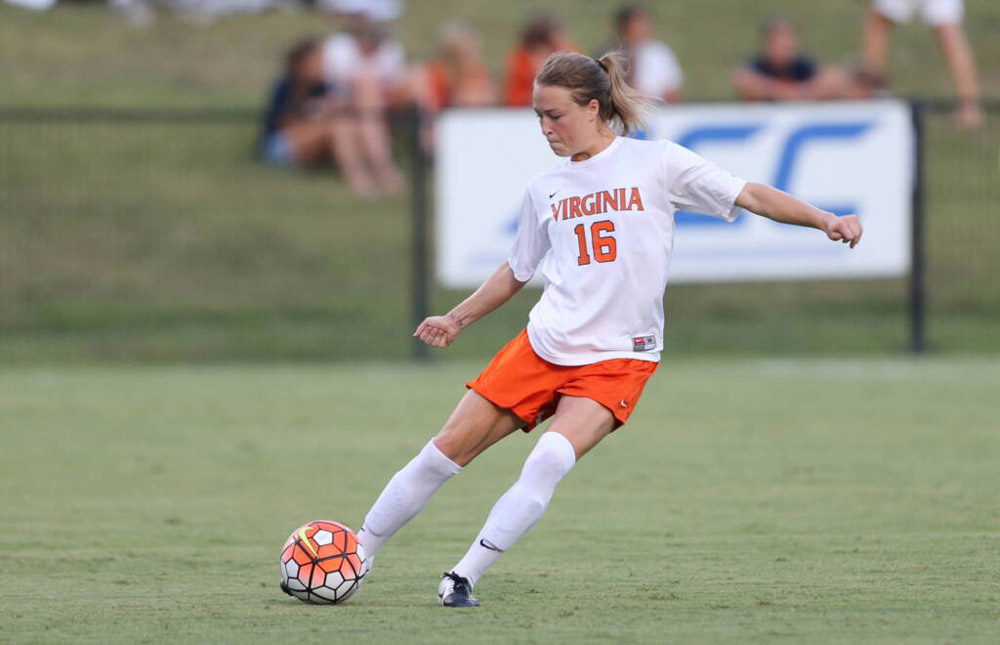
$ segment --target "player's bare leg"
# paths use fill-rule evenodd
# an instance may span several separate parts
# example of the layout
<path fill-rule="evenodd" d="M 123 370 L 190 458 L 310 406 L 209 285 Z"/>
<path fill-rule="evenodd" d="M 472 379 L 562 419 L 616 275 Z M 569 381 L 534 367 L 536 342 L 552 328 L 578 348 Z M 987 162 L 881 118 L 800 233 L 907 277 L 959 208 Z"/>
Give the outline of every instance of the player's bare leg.
<path fill-rule="evenodd" d="M 956 88 L 960 103 L 956 116 L 962 126 L 972 129 L 980 127 L 984 124 L 984 116 L 980 101 L 980 94 L 973 54 L 961 24 L 943 25 L 935 28 L 935 34 L 947 63 Z"/>
<path fill-rule="evenodd" d="M 374 180 L 370 175 L 360 151 L 361 147 L 358 137 L 358 127 L 359 119 L 350 109 L 345 106 L 333 117 L 332 126 L 331 155 L 342 172 L 355 196 L 365 199 L 373 198 L 376 187 Z"/>
<path fill-rule="evenodd" d="M 866 69 L 877 76 L 885 78 L 887 70 L 888 47 L 889 39 L 894 24 L 890 19 L 873 10 L 868 13 L 865 27 L 863 56 Z"/>
<path fill-rule="evenodd" d="M 438 593 L 440 605 L 459 607 L 478 606 L 478 602 L 471 594 L 472 588 L 481 576 L 542 517 L 558 484 L 580 458 L 595 446 L 614 429 L 614 418 L 609 410 L 591 399 L 564 396 L 560 399 L 553 421 L 527 458 L 518 480 L 495 504 L 479 534 L 463 558 L 442 580 Z"/>
<path fill-rule="evenodd" d="M 470 389 L 465 395 L 433 441 L 439 450 L 463 468 L 480 454 L 498 441 L 524 426 L 524 422 L 508 410 L 498 407 L 474 391 Z"/>
<path fill-rule="evenodd" d="M 611 433 L 614 428 L 615 419 L 609 410 L 592 399 L 568 396 L 561 396 L 555 415 L 546 432 L 556 432 L 567 438 L 574 448 L 575 458 L 578 460 Z"/>
<path fill-rule="evenodd" d="M 354 84 L 355 104 L 359 113 L 358 132 L 358 140 L 361 146 L 361 153 L 365 158 L 378 188 L 389 194 L 398 194 L 406 187 L 402 174 L 391 158 L 391 145 L 385 113 L 386 108 L 382 85 L 379 79 L 365 75 L 358 79 Z"/>
<path fill-rule="evenodd" d="M 439 488 L 482 452 L 523 425 L 522 421 L 508 411 L 497 407 L 475 392 L 470 390 L 462 399 L 449 419 L 436 437 L 425 445 L 419 454 L 393 476 L 367 515 L 358 536 L 370 557 L 374 556 L 383 545 L 404 525 L 416 516 Z"/>
<path fill-rule="evenodd" d="M 290 141 L 293 152 L 294 161 L 301 165 L 310 165 L 320 162 L 329 156 L 333 130 L 332 125 L 327 121 L 306 121 L 287 125 L 283 131 Z"/>

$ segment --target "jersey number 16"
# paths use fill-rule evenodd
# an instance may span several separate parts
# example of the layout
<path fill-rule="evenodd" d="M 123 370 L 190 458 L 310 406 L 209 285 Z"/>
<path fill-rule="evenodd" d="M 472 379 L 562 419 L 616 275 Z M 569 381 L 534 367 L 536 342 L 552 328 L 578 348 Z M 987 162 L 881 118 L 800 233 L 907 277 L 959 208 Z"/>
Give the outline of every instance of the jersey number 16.
<path fill-rule="evenodd" d="M 616 239 L 609 234 L 616 230 L 612 221 L 604 220 L 593 223 L 590 227 L 591 245 L 587 243 L 585 224 L 578 224 L 573 230 L 577 238 L 579 249 L 578 265 L 587 265 L 591 263 L 591 256 L 588 252 L 588 247 L 592 247 L 593 257 L 599 263 L 613 262 L 617 256 Z"/>

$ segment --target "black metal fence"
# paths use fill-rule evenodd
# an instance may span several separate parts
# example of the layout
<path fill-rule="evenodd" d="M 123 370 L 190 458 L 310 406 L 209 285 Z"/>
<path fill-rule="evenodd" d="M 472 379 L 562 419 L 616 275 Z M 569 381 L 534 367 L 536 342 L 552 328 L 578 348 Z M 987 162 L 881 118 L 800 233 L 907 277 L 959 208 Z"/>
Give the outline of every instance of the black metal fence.
<path fill-rule="evenodd" d="M 428 242 L 431 162 L 417 152 L 418 133 L 413 117 L 396 120 L 396 154 L 409 172 L 411 189 L 406 197 L 371 200 L 352 197 L 332 166 L 305 171 L 268 166 L 255 152 L 257 114 L 247 111 L 0 110 L 0 361 L 79 360 L 303 360 L 402 358 L 415 351 L 408 332 L 423 310 L 445 308 L 464 295 L 435 289 L 428 280 L 431 248 Z M 874 280 L 771 284 L 674 286 L 669 293 L 667 343 L 673 352 L 783 354 L 888 353 L 926 346 L 933 351 L 1000 352 L 1000 293 L 993 277 L 1000 268 L 1000 108 L 991 104 L 986 128 L 970 133 L 955 125 L 948 105 L 932 103 L 917 112 L 923 132 L 923 238 L 915 239 L 926 269 L 925 280 Z M 495 321 L 472 327 L 448 356 L 482 356 L 494 350 L 521 325 L 536 294 L 525 293 L 493 316 Z"/>

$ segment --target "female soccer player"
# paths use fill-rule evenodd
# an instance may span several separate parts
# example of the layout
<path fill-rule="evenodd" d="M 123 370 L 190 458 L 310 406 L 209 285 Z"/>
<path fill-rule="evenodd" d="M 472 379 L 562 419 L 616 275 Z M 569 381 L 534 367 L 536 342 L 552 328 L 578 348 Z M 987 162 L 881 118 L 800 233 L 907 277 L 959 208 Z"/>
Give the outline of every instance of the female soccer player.
<path fill-rule="evenodd" d="M 428 317 L 413 335 L 435 348 L 451 345 L 463 329 L 508 301 L 541 266 L 546 285 L 524 331 L 503 348 L 475 381 L 439 433 L 392 478 L 366 517 L 358 537 L 372 556 L 407 522 L 416 516 L 440 486 L 497 441 L 519 429 L 528 432 L 551 415 L 552 421 L 526 460 L 518 480 L 496 503 L 465 556 L 443 578 L 438 589 L 439 604 L 454 607 L 478 606 L 471 590 L 487 569 L 541 518 L 557 485 L 578 460 L 630 417 L 646 382 L 657 368 L 663 341 L 663 299 L 673 241 L 675 210 L 686 209 L 732 221 L 741 207 L 779 222 L 817 228 L 832 240 L 857 245 L 863 232 L 857 216 L 837 217 L 768 186 L 740 180 L 684 148 L 667 141 L 639 141 L 615 135 L 639 127 L 646 102 L 625 84 L 621 60 L 613 53 L 596 60 L 578 54 L 562 53 L 551 56 L 536 78 L 532 101 L 542 132 L 555 154 L 568 159 L 530 182 L 523 201 L 518 233 L 509 258 L 477 291 L 445 315 Z"/>

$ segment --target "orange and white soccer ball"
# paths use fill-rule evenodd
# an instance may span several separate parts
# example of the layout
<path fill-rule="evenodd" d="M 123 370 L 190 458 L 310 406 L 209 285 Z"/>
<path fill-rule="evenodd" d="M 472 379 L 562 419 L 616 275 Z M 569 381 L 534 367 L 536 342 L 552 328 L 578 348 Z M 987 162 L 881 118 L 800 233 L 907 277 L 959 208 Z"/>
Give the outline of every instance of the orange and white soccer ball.
<path fill-rule="evenodd" d="M 305 524 L 294 531 L 285 542 L 280 558 L 281 586 L 283 591 L 305 602 L 317 604 L 334 604 L 342 602 L 355 593 L 370 570 L 370 562 L 355 533 L 340 523 L 319 519 Z"/>

